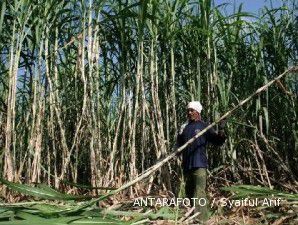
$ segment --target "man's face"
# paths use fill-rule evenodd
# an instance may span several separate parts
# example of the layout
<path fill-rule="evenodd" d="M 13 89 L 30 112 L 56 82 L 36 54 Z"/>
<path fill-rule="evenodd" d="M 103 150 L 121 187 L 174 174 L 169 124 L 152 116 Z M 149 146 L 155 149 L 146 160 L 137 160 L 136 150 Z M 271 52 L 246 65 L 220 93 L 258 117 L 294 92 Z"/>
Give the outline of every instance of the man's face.
<path fill-rule="evenodd" d="M 195 110 L 191 108 L 188 108 L 187 111 L 187 115 L 189 120 L 192 121 L 196 121 L 200 120 L 200 113 Z"/>

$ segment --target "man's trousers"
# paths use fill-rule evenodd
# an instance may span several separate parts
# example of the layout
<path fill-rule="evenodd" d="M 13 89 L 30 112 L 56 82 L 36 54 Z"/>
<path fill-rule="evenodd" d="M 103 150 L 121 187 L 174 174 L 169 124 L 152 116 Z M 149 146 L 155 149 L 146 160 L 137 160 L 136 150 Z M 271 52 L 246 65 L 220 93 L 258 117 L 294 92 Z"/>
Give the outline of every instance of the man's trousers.
<path fill-rule="evenodd" d="M 202 220 L 207 220 L 208 218 L 208 202 L 206 194 L 206 187 L 207 173 L 207 169 L 205 168 L 197 168 L 195 169 L 184 173 L 185 179 L 185 189 L 186 197 L 190 199 L 193 198 L 197 198 L 194 205 L 192 206 L 195 206 L 197 212 L 200 212 L 199 219 Z M 190 201 L 193 202 L 195 201 Z"/>

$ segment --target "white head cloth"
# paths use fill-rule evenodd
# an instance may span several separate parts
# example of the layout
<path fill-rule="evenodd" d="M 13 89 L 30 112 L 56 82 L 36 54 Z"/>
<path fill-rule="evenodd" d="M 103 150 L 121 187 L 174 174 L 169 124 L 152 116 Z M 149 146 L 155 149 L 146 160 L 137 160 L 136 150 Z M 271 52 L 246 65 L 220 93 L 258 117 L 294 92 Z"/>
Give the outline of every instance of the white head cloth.
<path fill-rule="evenodd" d="M 195 110 L 200 113 L 201 113 L 203 107 L 202 106 L 200 102 L 198 101 L 191 101 L 193 102 L 189 102 L 189 105 L 188 103 L 187 108 L 191 108 Z"/>

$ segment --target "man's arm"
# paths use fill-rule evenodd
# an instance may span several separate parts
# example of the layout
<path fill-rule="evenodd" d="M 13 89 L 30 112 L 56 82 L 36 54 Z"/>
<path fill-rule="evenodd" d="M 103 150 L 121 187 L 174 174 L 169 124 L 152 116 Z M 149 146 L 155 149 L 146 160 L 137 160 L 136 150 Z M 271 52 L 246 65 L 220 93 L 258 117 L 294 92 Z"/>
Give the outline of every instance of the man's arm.
<path fill-rule="evenodd" d="M 217 133 L 214 129 L 215 128 L 210 128 L 206 133 L 207 141 L 211 142 L 212 144 L 220 146 L 221 145 L 225 142 L 226 138 L 226 136 L 223 130 L 221 130 Z"/>
<path fill-rule="evenodd" d="M 184 144 L 185 144 L 183 137 L 183 133 L 184 129 L 187 125 L 187 123 L 184 123 L 180 128 L 178 133 L 177 136 L 176 140 L 175 149 L 177 149 L 183 145 Z M 179 156 L 183 153 L 181 152 L 177 155 Z"/>
<path fill-rule="evenodd" d="M 177 148 L 181 147 L 184 143 L 183 142 L 182 136 L 183 135 L 179 134 L 177 136 L 176 144 L 176 148 Z"/>
<path fill-rule="evenodd" d="M 181 125 L 180 129 L 179 129 L 176 141 L 176 146 L 177 148 L 181 147 L 184 143 L 183 136 L 183 132 L 188 123 L 183 123 L 185 124 Z"/>

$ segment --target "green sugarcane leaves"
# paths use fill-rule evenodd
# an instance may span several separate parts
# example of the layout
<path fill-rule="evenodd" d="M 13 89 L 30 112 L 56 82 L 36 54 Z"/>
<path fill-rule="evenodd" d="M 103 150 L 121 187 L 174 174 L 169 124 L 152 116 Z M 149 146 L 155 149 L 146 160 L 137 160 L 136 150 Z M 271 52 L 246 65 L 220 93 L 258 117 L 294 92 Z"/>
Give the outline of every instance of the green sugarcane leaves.
<path fill-rule="evenodd" d="M 281 8 L 271 10 L 267 8 L 259 15 L 242 11 L 247 7 L 235 3 L 234 12 L 229 13 L 223 5 L 217 6 L 214 0 L 197 1 L 179 0 L 111 1 L 19 0 L 9 1 L 5 0 L 0 2 L 0 50 L 1 54 L 0 71 L 0 147 L 2 154 L 1 168 L 10 167 L 4 171 L 3 177 L 19 175 L 25 176 L 28 183 L 38 180 L 66 183 L 64 193 L 72 187 L 88 189 L 94 193 L 104 184 L 113 187 L 121 185 L 152 166 L 155 161 L 168 154 L 175 141 L 177 127 L 185 118 L 184 106 L 191 98 L 200 100 L 204 105 L 203 119 L 211 119 L 240 103 L 241 99 L 251 95 L 257 88 L 281 73 L 287 68 L 297 64 L 297 21 L 294 14 L 297 2 L 289 9 Z M 233 172 L 248 166 L 259 175 L 268 171 L 272 186 L 281 176 L 286 183 L 289 174 L 297 174 L 297 162 L 298 136 L 296 123 L 297 119 L 297 98 L 285 95 L 275 86 L 256 99 L 249 99 L 250 105 L 242 106 L 225 129 L 229 137 L 222 151 L 208 151 L 211 168 L 229 164 Z M 122 188 L 108 192 L 106 196 L 85 201 L 91 197 L 66 195 L 45 185 L 30 185 L 16 184 L 3 180 L 2 183 L 12 190 L 39 199 L 51 200 L 62 204 L 30 203 L 1 207 L 0 218 L 15 224 L 42 223 L 34 217 L 50 217 L 47 222 L 51 224 L 80 223 L 109 223 L 98 218 L 90 220 L 86 215 L 80 219 L 73 217 L 96 208 L 96 204 L 136 183 L 134 181 Z M 292 93 L 297 93 L 297 76 L 290 76 L 293 80 L 282 80 Z M 264 154 L 264 162 L 259 166 L 254 153 L 257 148 Z M 93 187 L 63 182 L 62 179 L 89 184 Z M 259 176 L 250 176 L 251 183 L 255 183 Z M 173 167 L 169 165 L 170 171 L 177 172 L 181 168 Z M 152 174 L 163 165 L 159 164 L 151 170 Z M 64 221 L 54 218 L 60 216 L 71 218 Z M 242 188 L 239 193 L 250 193 L 251 190 Z M 139 181 L 151 175 L 147 172 Z M 19 219 L 8 221 L 17 215 Z M 164 179 L 153 179 L 161 183 Z"/>
<path fill-rule="evenodd" d="M 69 224 L 84 225 L 93 225 L 97 224 L 104 225 L 114 225 L 131 224 L 129 223 L 118 219 L 110 218 L 105 218 L 97 216 L 97 217 L 75 216 L 71 217 L 67 217 L 51 218 L 45 219 L 36 215 L 35 215 L 28 213 L 22 212 L 18 212 L 17 214 L 16 212 L 17 219 L 13 219 L 9 221 L 0 221 L 0 225 L 2 224 L 9 225 L 38 225 L 42 224 L 49 225 L 65 225 Z"/>
<path fill-rule="evenodd" d="M 28 185 L 23 184 L 19 184 L 7 181 L 2 178 L 0 178 L 0 182 L 4 184 L 9 188 L 14 191 L 27 195 L 37 197 L 41 199 L 58 200 L 80 200 L 89 199 L 92 197 L 88 196 L 77 196 L 66 194 L 61 193 L 43 184 L 39 184 L 37 187 L 33 187 Z"/>
<path fill-rule="evenodd" d="M 272 189 L 265 187 L 249 185 L 237 185 L 233 186 L 220 188 L 225 191 L 229 191 L 235 193 L 234 198 L 253 197 L 261 197 L 266 198 L 270 196 L 278 197 L 289 201 L 298 201 L 298 194 L 294 194 L 288 193 L 284 191 L 280 191 Z"/>

